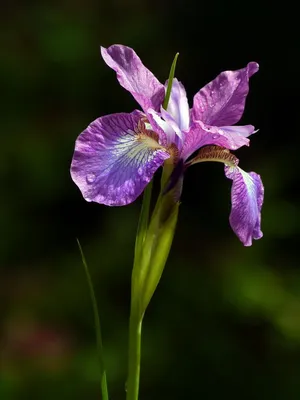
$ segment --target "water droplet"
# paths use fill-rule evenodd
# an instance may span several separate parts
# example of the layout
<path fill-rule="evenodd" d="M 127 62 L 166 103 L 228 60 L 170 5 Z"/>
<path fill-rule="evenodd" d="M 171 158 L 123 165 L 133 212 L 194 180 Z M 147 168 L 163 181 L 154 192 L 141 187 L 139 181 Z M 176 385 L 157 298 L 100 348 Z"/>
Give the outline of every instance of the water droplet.
<path fill-rule="evenodd" d="M 212 129 L 209 127 L 206 128 L 208 132 L 209 131 Z"/>
<path fill-rule="evenodd" d="M 91 173 L 87 175 L 86 178 L 86 179 L 88 183 L 92 183 L 94 182 L 96 177 L 94 173 Z"/>
<path fill-rule="evenodd" d="M 213 134 L 212 137 L 215 141 L 217 139 L 221 136 L 218 134 Z"/>
<path fill-rule="evenodd" d="M 138 168 L 137 172 L 139 176 L 143 175 L 144 172 L 142 167 L 141 167 L 139 168 Z"/>

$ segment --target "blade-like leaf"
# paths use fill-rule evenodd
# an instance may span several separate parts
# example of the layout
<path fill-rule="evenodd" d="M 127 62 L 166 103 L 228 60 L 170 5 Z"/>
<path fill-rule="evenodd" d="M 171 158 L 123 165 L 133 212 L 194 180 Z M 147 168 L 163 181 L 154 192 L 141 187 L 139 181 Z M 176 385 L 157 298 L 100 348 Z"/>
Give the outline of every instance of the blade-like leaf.
<path fill-rule="evenodd" d="M 103 349 L 101 329 L 99 314 L 98 307 L 93 285 L 92 280 L 82 248 L 80 243 L 77 238 L 77 243 L 81 254 L 82 262 L 84 267 L 89 288 L 90 295 L 93 309 L 95 326 L 97 346 L 97 350 L 100 372 L 100 380 L 101 388 L 102 400 L 108 400 L 108 394 L 107 383 L 106 372 L 104 364 Z"/>
<path fill-rule="evenodd" d="M 177 52 L 172 63 L 169 75 L 168 84 L 165 97 L 163 104 L 163 108 L 166 109 L 167 109 L 171 93 L 172 86 L 175 73 L 175 70 L 177 61 L 179 54 Z"/>
<path fill-rule="evenodd" d="M 142 208 L 141 209 L 139 220 L 136 237 L 135 248 L 134 265 L 138 264 L 140 261 L 140 257 L 147 231 L 149 219 L 149 214 L 151 198 L 153 181 L 150 181 L 145 190 L 143 196 Z"/>

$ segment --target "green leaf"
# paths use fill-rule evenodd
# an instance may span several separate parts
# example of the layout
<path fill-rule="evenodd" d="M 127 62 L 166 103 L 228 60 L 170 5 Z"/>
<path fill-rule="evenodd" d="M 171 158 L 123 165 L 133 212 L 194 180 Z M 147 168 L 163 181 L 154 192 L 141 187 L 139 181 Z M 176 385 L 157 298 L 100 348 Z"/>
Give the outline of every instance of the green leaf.
<path fill-rule="evenodd" d="M 78 239 L 77 238 L 77 243 L 81 254 L 82 262 L 84 267 L 89 288 L 90 295 L 94 314 L 95 328 L 96 333 L 97 349 L 100 373 L 100 382 L 101 388 L 102 400 L 108 400 L 108 394 L 107 383 L 106 372 L 104 364 L 103 349 L 101 329 L 100 321 L 97 302 L 92 281 L 92 280 L 82 248 Z"/>
<path fill-rule="evenodd" d="M 169 205 L 166 209 L 163 198 L 160 204 L 160 210 L 154 215 L 149 228 L 149 233 L 146 240 L 144 254 L 146 255 L 145 264 L 146 267 L 141 276 L 142 287 L 140 291 L 141 298 L 140 303 L 140 312 L 144 313 L 154 293 L 162 275 L 170 250 L 173 240 L 176 228 L 179 208 L 179 202 L 172 204 L 168 201 Z"/>
<path fill-rule="evenodd" d="M 175 73 L 176 65 L 179 54 L 177 52 L 172 63 L 169 75 L 168 84 L 165 97 L 163 104 L 163 108 L 166 109 L 167 109 L 171 93 L 172 86 Z"/>
<path fill-rule="evenodd" d="M 147 185 L 147 186 L 144 192 L 143 197 L 142 207 L 141 210 L 139 220 L 136 237 L 134 263 L 137 264 L 139 263 L 142 250 L 144 241 L 147 233 L 148 224 L 149 220 L 149 214 L 151 199 L 153 180 Z"/>

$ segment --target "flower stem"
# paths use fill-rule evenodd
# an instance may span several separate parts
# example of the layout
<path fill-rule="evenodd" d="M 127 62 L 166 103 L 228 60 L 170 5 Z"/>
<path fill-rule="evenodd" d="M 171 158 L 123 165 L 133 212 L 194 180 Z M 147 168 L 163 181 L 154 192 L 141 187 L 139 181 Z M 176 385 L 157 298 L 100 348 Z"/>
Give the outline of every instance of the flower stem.
<path fill-rule="evenodd" d="M 138 400 L 139 391 L 140 371 L 141 349 L 141 338 L 142 322 L 143 316 L 140 316 L 138 312 L 134 309 L 134 305 L 132 305 L 131 310 L 129 332 L 129 364 L 127 384 L 127 391 L 126 400 Z"/>

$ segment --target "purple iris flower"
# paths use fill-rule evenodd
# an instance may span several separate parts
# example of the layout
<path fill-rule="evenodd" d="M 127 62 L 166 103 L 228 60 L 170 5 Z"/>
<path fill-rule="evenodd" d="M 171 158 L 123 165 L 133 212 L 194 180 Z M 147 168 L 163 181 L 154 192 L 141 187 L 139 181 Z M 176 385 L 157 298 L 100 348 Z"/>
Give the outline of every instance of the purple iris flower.
<path fill-rule="evenodd" d="M 235 150 L 244 145 L 249 145 L 248 136 L 256 132 L 252 125 L 239 126 L 235 125 L 240 119 L 243 113 L 249 88 L 249 78 L 258 71 L 258 63 L 250 62 L 244 69 L 223 72 L 199 91 L 194 97 L 192 110 L 190 110 L 183 85 L 175 78 L 173 82 L 169 103 L 166 111 L 162 106 L 166 91 L 167 83 L 163 85 L 157 79 L 143 64 L 133 49 L 120 45 L 114 45 L 106 49 L 101 47 L 101 53 L 106 64 L 116 71 L 119 83 L 132 94 L 141 107 L 143 111 L 136 110 L 131 113 L 117 113 L 97 118 L 77 137 L 71 168 L 72 178 L 79 188 L 87 201 L 92 201 L 112 206 L 119 206 L 131 203 L 140 195 L 151 180 L 156 170 L 166 162 L 175 165 L 183 165 L 183 170 L 193 164 L 204 161 L 216 161 L 225 163 L 225 176 L 233 181 L 231 193 L 232 207 L 230 217 L 231 227 L 245 246 L 250 246 L 253 240 L 263 237 L 260 227 L 264 188 L 260 176 L 253 172 L 247 173 L 238 166 L 238 159 L 228 150 Z M 199 151 L 194 157 L 189 159 L 198 149 Z"/>

